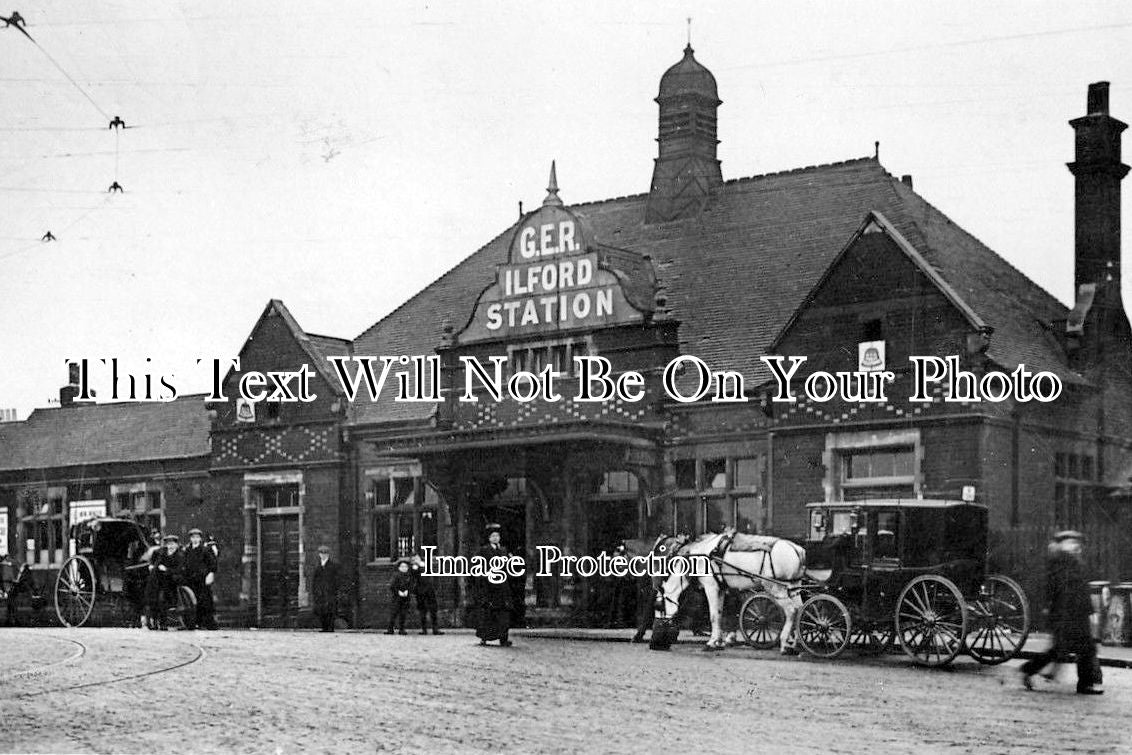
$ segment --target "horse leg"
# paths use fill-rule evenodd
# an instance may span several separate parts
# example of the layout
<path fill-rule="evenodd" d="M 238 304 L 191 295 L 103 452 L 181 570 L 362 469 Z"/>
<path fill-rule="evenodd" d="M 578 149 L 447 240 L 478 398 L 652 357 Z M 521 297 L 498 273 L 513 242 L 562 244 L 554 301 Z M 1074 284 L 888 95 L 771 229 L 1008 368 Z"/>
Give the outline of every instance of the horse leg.
<path fill-rule="evenodd" d="M 704 650 L 719 650 L 724 648 L 722 633 L 722 596 L 718 584 L 711 578 L 701 579 L 708 606 L 712 629 L 711 635 Z"/>
<path fill-rule="evenodd" d="M 643 642 L 645 634 L 652 625 L 653 615 L 655 611 L 654 606 L 656 593 L 648 582 L 644 586 L 637 584 L 637 591 L 638 608 L 637 612 L 638 626 L 637 631 L 632 640 L 635 643 Z"/>
<path fill-rule="evenodd" d="M 785 654 L 797 654 L 796 645 L 797 640 L 796 627 L 797 616 L 801 606 L 801 599 L 795 595 L 776 596 L 776 601 L 783 611 L 785 616 L 785 620 L 780 638 L 780 653 Z"/>

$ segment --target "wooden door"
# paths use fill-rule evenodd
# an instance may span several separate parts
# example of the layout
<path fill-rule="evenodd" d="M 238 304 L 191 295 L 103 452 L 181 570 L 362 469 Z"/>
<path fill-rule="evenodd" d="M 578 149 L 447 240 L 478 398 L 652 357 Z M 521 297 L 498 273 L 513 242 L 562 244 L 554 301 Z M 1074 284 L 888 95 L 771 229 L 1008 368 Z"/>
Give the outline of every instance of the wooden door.
<path fill-rule="evenodd" d="M 261 568 L 260 581 L 262 618 L 286 626 L 293 625 L 298 611 L 300 560 L 299 544 L 300 538 L 298 514 L 262 517 L 260 524 L 260 552 Z"/>

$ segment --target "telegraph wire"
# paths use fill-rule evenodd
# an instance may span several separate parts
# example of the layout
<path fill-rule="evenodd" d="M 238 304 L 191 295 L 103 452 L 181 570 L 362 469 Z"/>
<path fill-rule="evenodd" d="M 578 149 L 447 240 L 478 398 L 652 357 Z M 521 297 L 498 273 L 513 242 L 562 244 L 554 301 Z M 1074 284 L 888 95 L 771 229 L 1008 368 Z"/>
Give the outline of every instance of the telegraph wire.
<path fill-rule="evenodd" d="M 749 63 L 720 68 L 719 70 L 736 70 L 748 68 L 776 67 L 807 63 L 866 58 L 904 53 L 1016 40 L 1132 27 L 1132 22 L 1119 23 L 1032 32 L 949 41 L 926 45 L 909 46 L 863 52 L 849 53 L 774 61 Z"/>

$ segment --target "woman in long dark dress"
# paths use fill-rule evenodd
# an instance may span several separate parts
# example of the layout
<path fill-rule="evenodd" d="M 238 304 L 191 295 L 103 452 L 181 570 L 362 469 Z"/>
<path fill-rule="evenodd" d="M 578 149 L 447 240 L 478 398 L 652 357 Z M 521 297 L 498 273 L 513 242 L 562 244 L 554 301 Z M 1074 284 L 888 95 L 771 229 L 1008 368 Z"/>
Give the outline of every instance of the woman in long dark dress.
<path fill-rule="evenodd" d="M 512 644 L 508 638 L 511 614 L 511 587 L 504 572 L 505 579 L 498 583 L 492 583 L 486 577 L 480 578 L 478 588 L 478 601 L 479 609 L 476 633 L 481 645 L 485 645 L 490 641 L 499 640 L 500 646 L 508 648 Z M 488 543 L 476 554 L 490 563 L 491 558 L 507 558 L 509 554 L 501 544 L 500 524 L 488 525 Z"/>

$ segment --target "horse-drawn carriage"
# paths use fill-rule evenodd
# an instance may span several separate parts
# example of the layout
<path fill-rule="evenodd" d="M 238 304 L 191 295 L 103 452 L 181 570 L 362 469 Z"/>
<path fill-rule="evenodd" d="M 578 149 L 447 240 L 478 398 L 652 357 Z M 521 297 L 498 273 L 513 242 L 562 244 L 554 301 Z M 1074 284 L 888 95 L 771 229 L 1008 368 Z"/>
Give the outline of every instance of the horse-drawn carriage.
<path fill-rule="evenodd" d="M 896 642 L 917 663 L 936 667 L 949 663 L 963 650 L 984 664 L 1000 663 L 1016 656 L 1028 636 L 1030 625 L 1029 605 L 1023 590 L 1012 578 L 987 574 L 987 509 L 979 504 L 954 501 L 914 499 L 808 504 L 809 529 L 803 568 L 789 558 L 789 548 L 772 558 L 769 544 L 759 554 L 757 542 L 774 543 L 774 538 L 749 537 L 755 546 L 731 555 L 726 535 L 697 540 L 714 565 L 712 579 L 702 579 L 708 589 L 713 579 L 721 590 L 727 587 L 755 590 L 739 611 L 739 626 L 749 644 L 769 648 L 794 636 L 805 651 L 818 657 L 835 658 L 848 647 L 883 652 Z M 775 558 L 786 565 L 774 571 Z M 694 542 L 681 552 L 695 552 Z"/>
<path fill-rule="evenodd" d="M 102 517 L 83 521 L 73 526 L 70 533 L 75 552 L 63 564 L 57 576 L 54 597 L 56 612 L 60 621 L 66 626 L 77 627 L 85 625 L 98 612 L 107 624 L 135 625 L 146 603 L 150 560 L 154 550 L 140 525 L 131 520 Z M 189 587 L 178 586 L 176 605 L 169 605 L 167 619 L 169 626 L 184 627 L 186 618 L 195 608 L 195 597 Z"/>

